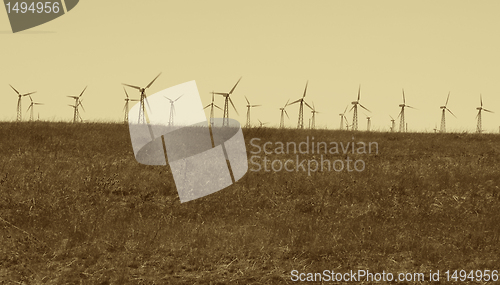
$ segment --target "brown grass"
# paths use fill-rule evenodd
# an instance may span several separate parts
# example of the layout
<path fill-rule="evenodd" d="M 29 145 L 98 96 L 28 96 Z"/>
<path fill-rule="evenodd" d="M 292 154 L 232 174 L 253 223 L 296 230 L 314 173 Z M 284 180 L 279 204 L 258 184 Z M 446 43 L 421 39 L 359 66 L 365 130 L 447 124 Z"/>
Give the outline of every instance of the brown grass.
<path fill-rule="evenodd" d="M 198 200 L 180 204 L 172 177 L 167 167 L 141 165 L 134 160 L 127 126 L 119 124 L 74 124 L 38 122 L 34 123 L 0 123 L 0 283 L 29 284 L 274 284 L 290 282 L 293 268 L 302 272 L 321 272 L 326 269 L 341 272 L 362 269 L 379 272 L 429 272 L 452 270 L 498 270 L 500 251 L 500 137 L 496 135 L 454 134 L 401 134 L 311 130 L 304 131 L 261 128 L 243 130 L 250 151 L 249 140 L 257 136 L 264 141 L 300 142 L 313 135 L 316 141 L 348 141 L 379 142 L 379 155 L 352 155 L 367 162 L 364 172 L 317 172 L 308 177 L 307 172 L 250 172 L 233 186 Z M 268 159 L 287 159 L 287 156 L 268 155 Z M 304 159 L 312 159 L 314 155 L 300 155 Z"/>

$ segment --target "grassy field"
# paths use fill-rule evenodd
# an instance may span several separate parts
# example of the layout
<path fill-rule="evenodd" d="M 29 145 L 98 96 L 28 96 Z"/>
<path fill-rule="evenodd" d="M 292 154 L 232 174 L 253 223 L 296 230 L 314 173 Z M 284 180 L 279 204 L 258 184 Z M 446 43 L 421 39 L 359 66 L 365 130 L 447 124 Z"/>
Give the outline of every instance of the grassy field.
<path fill-rule="evenodd" d="M 127 124 L 76 124 L 37 122 L 33 123 L 0 123 L 0 284 L 272 284 L 291 283 L 292 269 L 305 273 L 329 270 L 341 273 L 362 270 L 374 273 L 425 273 L 425 282 L 399 282 L 399 284 L 447 284 L 445 270 L 500 270 L 500 136 L 484 134 L 403 134 L 313 130 L 302 131 L 259 128 L 244 130 L 249 159 L 254 148 L 250 143 L 251 138 L 260 138 L 262 142 L 304 142 L 308 136 L 318 142 L 378 142 L 378 154 L 328 154 L 328 159 L 362 159 L 366 166 L 364 171 L 271 172 L 250 171 L 233 186 L 203 198 L 181 204 L 168 167 L 140 165 L 134 159 Z M 265 155 L 268 160 L 295 160 L 296 154 L 273 154 Z M 440 270 L 440 282 L 429 282 L 428 274 Z M 319 159 L 319 154 L 300 154 L 301 159 Z M 387 284 L 361 280 L 350 284 Z M 467 280 L 459 284 L 477 284 Z"/>

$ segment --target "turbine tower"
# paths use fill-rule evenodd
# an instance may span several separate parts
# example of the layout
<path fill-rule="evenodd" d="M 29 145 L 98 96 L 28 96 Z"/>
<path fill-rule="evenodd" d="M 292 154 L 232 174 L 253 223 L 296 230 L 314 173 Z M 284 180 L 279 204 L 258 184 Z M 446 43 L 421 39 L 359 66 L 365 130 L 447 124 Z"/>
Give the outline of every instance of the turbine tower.
<path fill-rule="evenodd" d="M 246 126 L 244 127 L 249 128 L 250 126 L 250 108 L 254 107 L 258 107 L 263 105 L 251 105 L 249 101 L 245 95 L 245 98 L 247 102 L 247 115 Z"/>
<path fill-rule="evenodd" d="M 229 125 L 229 101 L 237 114 L 238 115 L 239 115 L 230 97 L 230 96 L 234 91 L 236 87 L 242 78 L 241 76 L 234 86 L 228 93 L 224 93 L 216 92 L 214 94 L 220 95 L 224 96 L 225 100 L 224 108 L 223 113 L 223 126 L 228 125 Z"/>
<path fill-rule="evenodd" d="M 367 117 L 367 130 L 369 133 L 371 126 L 371 117 L 367 116 L 366 115 L 365 113 L 366 119 Z"/>
<path fill-rule="evenodd" d="M 126 95 L 125 103 L 124 110 L 125 114 L 124 115 L 124 123 L 128 123 L 129 104 L 130 101 L 140 101 L 137 99 L 129 99 L 129 97 L 127 91 L 123 88 Z"/>
<path fill-rule="evenodd" d="M 284 115 L 285 113 L 289 120 L 289 117 L 285 109 L 288 105 L 289 99 L 286 104 L 281 108 L 278 109 L 281 111 L 280 124 L 280 128 L 284 128 Z"/>
<path fill-rule="evenodd" d="M 150 87 L 161 74 L 160 72 L 146 87 L 143 88 L 138 86 L 136 86 L 122 83 L 122 85 L 123 85 L 139 90 L 141 94 L 140 97 L 139 115 L 138 119 L 138 123 L 145 123 L 150 120 L 147 118 L 147 114 L 145 111 L 145 106 L 144 102 L 147 102 L 149 108 L 149 103 L 148 103 L 145 91 Z"/>
<path fill-rule="evenodd" d="M 27 110 L 28 111 L 30 111 L 31 109 L 30 116 L 30 121 L 33 121 L 33 116 L 34 110 L 33 112 L 34 106 L 35 105 L 43 105 L 43 103 L 38 103 L 33 101 L 31 96 L 29 96 L 31 103 Z"/>
<path fill-rule="evenodd" d="M 456 117 L 452 112 L 451 110 L 447 108 L 448 100 L 449 100 L 450 92 L 449 92 L 445 105 L 440 107 L 442 110 L 441 127 L 440 132 L 442 133 L 446 132 L 446 128 L 445 115 L 446 109 L 449 112 L 456 118 Z"/>
<path fill-rule="evenodd" d="M 78 118 L 82 121 L 83 121 L 79 113 L 79 107 L 81 106 L 83 110 L 85 110 L 82 104 L 81 96 L 83 95 L 87 88 L 87 85 L 83 90 L 79 96 L 67 96 L 67 97 L 75 99 L 75 104 L 73 105 L 68 105 L 71 106 L 74 108 L 74 118 L 73 122 L 75 122 L 79 119 Z"/>
<path fill-rule="evenodd" d="M 395 130 L 395 119 L 391 116 L 390 115 L 391 119 L 391 129 L 390 127 L 391 132 L 394 132 Z"/>
<path fill-rule="evenodd" d="M 346 110 L 347 112 L 348 105 L 347 105 L 343 113 L 339 114 L 340 118 L 341 116 L 340 126 L 340 130 L 343 130 L 344 120 L 344 118 L 346 122 L 346 126 L 348 129 L 347 117 L 345 116 Z"/>
<path fill-rule="evenodd" d="M 177 98 L 178 99 L 172 100 L 164 95 L 164 97 L 170 101 L 170 110 L 169 121 L 168 126 L 173 126 L 174 122 L 174 118 L 175 108 L 174 103 L 182 97 L 184 95 L 182 95 Z"/>
<path fill-rule="evenodd" d="M 312 102 L 313 106 L 311 113 L 312 113 L 311 121 L 310 126 L 311 124 L 310 128 L 315 129 L 315 114 L 317 113 L 321 113 L 315 110 L 314 102 Z"/>
<path fill-rule="evenodd" d="M 307 88 L 308 84 L 308 82 L 307 80 L 304 93 L 302 97 L 302 98 L 299 99 L 289 104 L 290 105 L 292 105 L 300 102 L 299 113 L 298 124 L 297 128 L 299 129 L 303 129 L 304 128 L 303 121 L 303 106 L 304 104 L 310 108 L 310 109 L 314 109 L 306 102 L 305 102 L 304 98 L 306 95 Z"/>
<path fill-rule="evenodd" d="M 405 124 L 405 115 L 404 111 L 405 107 L 411 108 L 412 109 L 416 109 L 408 105 L 406 105 L 405 100 L 404 88 L 402 92 L 403 94 L 403 104 L 400 104 L 399 107 L 401 107 L 401 111 L 398 116 L 399 118 L 400 116 L 400 123 L 399 132 L 406 132 L 407 130 L 408 129 L 404 127 L 408 125 Z"/>
<path fill-rule="evenodd" d="M 9 84 L 10 87 L 16 92 L 18 96 L 17 113 L 17 121 L 21 121 L 22 120 L 22 116 L 21 99 L 23 97 L 28 96 L 32 94 L 36 93 L 36 91 L 24 94 L 22 94 L 16 90 L 13 86 Z"/>
<path fill-rule="evenodd" d="M 220 107 L 214 104 L 214 93 L 212 90 L 211 94 L 212 92 L 212 102 L 203 108 L 205 109 L 209 107 L 209 106 L 211 107 L 210 114 L 210 124 L 213 125 L 214 113 L 214 107 L 219 108 L 217 109 L 223 110 Z"/>
<path fill-rule="evenodd" d="M 476 108 L 478 111 L 479 109 L 477 116 L 476 115 L 477 121 L 477 133 L 482 133 L 482 123 L 481 112 L 483 111 L 491 113 L 495 113 L 494 112 L 483 108 L 482 95 L 481 93 L 480 95 L 480 100 L 481 106 Z"/>
<path fill-rule="evenodd" d="M 357 131 L 358 129 L 358 108 L 357 110 L 358 105 L 369 112 L 372 112 L 359 103 L 360 99 L 360 87 L 359 85 L 357 101 L 354 101 L 350 103 L 354 106 L 349 111 L 354 110 L 353 115 L 353 121 L 352 130 Z"/>

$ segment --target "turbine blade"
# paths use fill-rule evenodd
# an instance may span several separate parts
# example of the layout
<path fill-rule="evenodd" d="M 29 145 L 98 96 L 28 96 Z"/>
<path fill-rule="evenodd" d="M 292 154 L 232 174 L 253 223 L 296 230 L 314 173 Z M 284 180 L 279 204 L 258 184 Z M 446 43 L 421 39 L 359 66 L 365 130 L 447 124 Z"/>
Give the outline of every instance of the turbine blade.
<path fill-rule="evenodd" d="M 218 106 L 214 104 L 214 106 L 222 111 L 224 110 Z"/>
<path fill-rule="evenodd" d="M 482 94 L 480 94 L 480 98 L 481 108 L 483 105 L 482 98 Z"/>
<path fill-rule="evenodd" d="M 343 113 L 344 115 L 347 110 L 348 106 L 348 105 L 347 105 Z"/>
<path fill-rule="evenodd" d="M 404 89 L 402 89 L 403 97 L 403 104 L 405 104 L 405 98 Z"/>
<path fill-rule="evenodd" d="M 290 119 L 288 114 L 286 110 L 284 110 L 285 113 L 288 118 L 289 119 Z"/>
<path fill-rule="evenodd" d="M 229 95 L 233 93 L 234 90 L 242 78 L 241 76 L 240 78 L 235 85 L 228 94 L 229 94 Z"/>
<path fill-rule="evenodd" d="M 161 74 L 161 72 L 144 88 L 146 89 L 150 87 Z"/>
<path fill-rule="evenodd" d="M 361 100 L 360 99 L 360 84 L 358 90 L 358 94 L 357 101 Z"/>
<path fill-rule="evenodd" d="M 19 95 L 21 95 L 13 86 L 9 84 L 10 87 Z"/>
<path fill-rule="evenodd" d="M 250 104 L 246 96 L 244 96 L 246 100 L 248 105 L 250 105 Z"/>
<path fill-rule="evenodd" d="M 141 87 L 136 86 L 127 84 L 123 84 L 122 82 L 122 86 L 123 85 L 133 88 L 140 90 L 141 90 Z"/>
<path fill-rule="evenodd" d="M 22 96 L 28 96 L 32 94 L 36 93 L 36 91 L 34 92 L 32 92 L 21 95 Z"/>
<path fill-rule="evenodd" d="M 303 96 L 302 98 L 304 98 L 306 95 L 306 93 L 308 85 L 308 81 L 307 80 L 306 84 Z"/>
<path fill-rule="evenodd" d="M 212 104 L 214 101 L 214 92 L 212 90 Z"/>
<path fill-rule="evenodd" d="M 450 91 L 449 93 L 445 104 L 445 108 L 447 106 L 450 94 Z"/>
<path fill-rule="evenodd" d="M 292 105 L 301 101 L 303 99 L 299 99 L 295 101 L 287 105 Z"/>
<path fill-rule="evenodd" d="M 126 95 L 126 96 L 128 100 L 129 96 L 125 88 L 123 86 L 123 89 Z"/>
<path fill-rule="evenodd" d="M 236 108 L 235 107 L 235 106 L 232 101 L 230 97 L 229 96 L 229 100 L 231 104 L 233 107 L 233 108 L 236 112 L 239 117 L 239 114 Z"/>
<path fill-rule="evenodd" d="M 307 106 L 312 110 L 314 110 L 307 102 L 303 101 L 306 106 Z"/>
<path fill-rule="evenodd" d="M 372 112 L 363 106 L 364 105 L 359 104 L 359 106 L 360 106 L 364 109 L 370 112 Z"/>
<path fill-rule="evenodd" d="M 212 105 L 210 104 L 208 104 L 208 105 L 203 108 L 205 109 L 207 108 Z"/>
<path fill-rule="evenodd" d="M 86 86 L 78 97 L 81 97 L 87 88 L 89 86 Z"/>
<path fill-rule="evenodd" d="M 486 112 L 494 113 L 494 112 L 486 109 L 482 109 Z"/>
<path fill-rule="evenodd" d="M 287 101 L 287 102 L 284 107 L 285 108 L 288 104 L 290 100 L 289 98 Z"/>
<path fill-rule="evenodd" d="M 181 98 L 184 94 L 183 94 L 180 96 L 175 100 L 173 101 L 175 102 Z"/>
<path fill-rule="evenodd" d="M 216 92 L 212 94 L 222 95 L 226 96 L 230 94 L 226 93 L 220 93 Z"/>
<path fill-rule="evenodd" d="M 447 108 L 445 109 L 450 113 L 456 118 L 457 118 L 453 113 L 452 111 Z"/>

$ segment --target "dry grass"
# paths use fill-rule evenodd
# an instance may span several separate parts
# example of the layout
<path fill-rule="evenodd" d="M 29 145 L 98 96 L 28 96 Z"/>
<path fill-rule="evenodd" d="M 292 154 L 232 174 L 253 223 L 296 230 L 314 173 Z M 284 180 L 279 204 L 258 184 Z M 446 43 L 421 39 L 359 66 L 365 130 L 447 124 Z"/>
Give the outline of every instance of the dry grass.
<path fill-rule="evenodd" d="M 0 283 L 29 284 L 273 284 L 290 282 L 292 268 L 304 272 L 321 272 L 326 269 L 340 271 L 366 269 L 372 272 L 423 272 L 462 269 L 467 270 L 498 269 L 500 252 L 500 139 L 499 135 L 354 133 L 356 141 L 379 142 L 379 155 L 360 155 L 368 167 L 362 172 L 317 172 L 308 177 L 307 172 L 250 172 L 233 186 L 198 200 L 180 204 L 172 177 L 167 167 L 139 165 L 134 159 L 127 126 L 118 124 L 75 124 L 38 122 L 34 123 L 0 123 Z M 325 130 L 303 131 L 260 128 L 244 130 L 248 151 L 250 138 L 259 137 L 264 141 L 304 141 L 307 135 L 314 136 L 316 141 L 351 142 L 353 133 Z M 312 159 L 312 154 L 301 157 Z"/>

